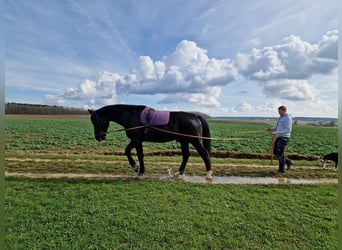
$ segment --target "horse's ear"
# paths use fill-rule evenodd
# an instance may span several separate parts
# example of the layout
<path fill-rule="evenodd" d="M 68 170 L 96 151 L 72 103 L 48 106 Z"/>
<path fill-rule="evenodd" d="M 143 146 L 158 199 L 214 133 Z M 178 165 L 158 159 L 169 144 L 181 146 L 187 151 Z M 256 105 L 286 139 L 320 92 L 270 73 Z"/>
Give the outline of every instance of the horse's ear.
<path fill-rule="evenodd" d="M 94 112 L 94 110 L 88 109 L 88 112 L 91 114 L 95 113 Z"/>

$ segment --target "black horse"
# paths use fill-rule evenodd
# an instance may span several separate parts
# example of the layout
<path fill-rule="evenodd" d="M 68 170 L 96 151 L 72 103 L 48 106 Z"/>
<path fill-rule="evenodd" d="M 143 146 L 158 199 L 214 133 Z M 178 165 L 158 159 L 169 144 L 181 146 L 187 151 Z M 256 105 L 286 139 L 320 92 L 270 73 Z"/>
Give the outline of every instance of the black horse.
<path fill-rule="evenodd" d="M 166 142 L 174 140 L 180 142 L 183 157 L 182 162 L 179 168 L 179 172 L 174 175 L 176 176 L 183 175 L 190 154 L 189 149 L 189 143 L 192 144 L 204 161 L 207 173 L 206 179 L 212 179 L 211 161 L 210 156 L 211 149 L 210 130 L 208 124 L 204 118 L 196 114 L 185 112 L 169 112 L 169 119 L 166 125 L 153 126 L 148 124 L 143 124 L 141 120 L 141 115 L 146 106 L 140 105 L 109 105 L 96 110 L 88 110 L 91 115 L 91 120 L 94 127 L 95 138 L 99 141 L 105 140 L 110 121 L 113 121 L 121 125 L 125 128 L 126 134 L 130 141 L 125 150 L 125 154 L 133 170 L 138 171 L 138 176 L 143 176 L 145 169 L 144 164 L 143 141 L 158 142 Z M 140 165 L 137 165 L 130 153 L 135 147 Z"/>

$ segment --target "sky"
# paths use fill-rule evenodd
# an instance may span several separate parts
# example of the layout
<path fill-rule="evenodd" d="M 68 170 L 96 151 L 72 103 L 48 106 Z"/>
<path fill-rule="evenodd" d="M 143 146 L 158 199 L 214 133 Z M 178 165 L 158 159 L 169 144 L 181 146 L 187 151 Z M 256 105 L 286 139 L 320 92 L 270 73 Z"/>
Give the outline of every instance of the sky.
<path fill-rule="evenodd" d="M 97 108 L 113 104 L 140 104 L 163 110 L 178 110 L 203 112 L 212 116 L 278 116 L 277 108 L 284 104 L 292 116 L 319 117 L 338 117 L 338 17 L 336 0 L 247 0 L 243 1 L 231 0 L 96 0 L 5 0 L 5 94 L 6 102 L 12 102 L 53 105 L 81 108 Z"/>

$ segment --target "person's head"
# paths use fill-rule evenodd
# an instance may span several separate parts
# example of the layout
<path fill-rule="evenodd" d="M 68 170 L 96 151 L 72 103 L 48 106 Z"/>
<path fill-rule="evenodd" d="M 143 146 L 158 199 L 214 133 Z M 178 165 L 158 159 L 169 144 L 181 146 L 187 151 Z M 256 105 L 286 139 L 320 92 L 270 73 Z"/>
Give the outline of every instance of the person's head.
<path fill-rule="evenodd" d="M 278 111 L 281 116 L 285 115 L 287 111 L 287 108 L 284 106 L 280 106 L 279 108 L 278 106 Z"/>

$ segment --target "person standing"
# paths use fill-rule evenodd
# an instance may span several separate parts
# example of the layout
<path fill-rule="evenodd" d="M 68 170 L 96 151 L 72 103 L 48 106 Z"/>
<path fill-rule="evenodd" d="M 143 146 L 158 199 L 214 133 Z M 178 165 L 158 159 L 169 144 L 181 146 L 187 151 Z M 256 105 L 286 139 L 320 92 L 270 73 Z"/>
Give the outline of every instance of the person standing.
<path fill-rule="evenodd" d="M 285 156 L 285 149 L 290 140 L 291 133 L 292 129 L 292 120 L 291 116 L 287 113 L 287 109 L 285 106 L 281 106 L 278 108 L 278 112 L 280 116 L 277 122 L 277 125 L 268 129 L 270 131 L 272 131 L 272 135 L 274 135 L 276 139 L 275 140 L 274 144 L 273 153 L 278 160 L 279 162 L 279 169 L 274 173 L 279 174 L 284 173 L 291 168 L 292 164 L 293 164 L 291 160 Z M 285 166 L 286 164 L 287 168 L 285 170 Z"/>

